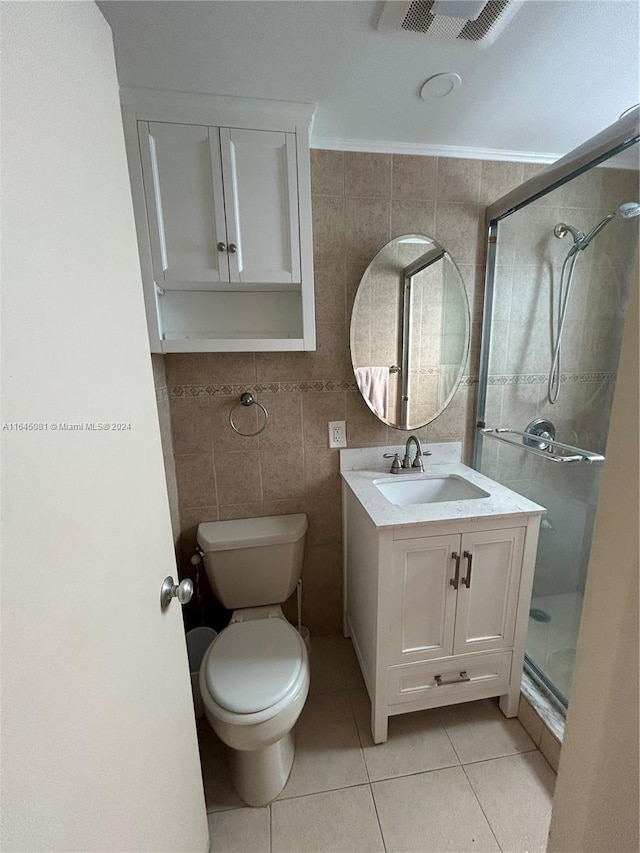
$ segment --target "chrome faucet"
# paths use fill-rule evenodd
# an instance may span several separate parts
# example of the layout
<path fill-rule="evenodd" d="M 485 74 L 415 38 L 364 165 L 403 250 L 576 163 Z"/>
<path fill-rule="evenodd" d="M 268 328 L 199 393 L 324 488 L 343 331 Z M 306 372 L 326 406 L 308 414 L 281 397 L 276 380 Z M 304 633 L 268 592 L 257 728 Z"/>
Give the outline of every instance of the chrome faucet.
<path fill-rule="evenodd" d="M 410 435 L 406 442 L 405 453 L 402 465 L 404 469 L 418 468 L 422 472 L 424 471 L 423 456 L 419 440 L 415 435 Z M 416 447 L 416 454 L 413 462 L 411 461 L 410 450 L 410 446 L 411 442 L 414 442 Z M 425 452 L 430 455 L 428 451 Z"/>
<path fill-rule="evenodd" d="M 418 439 L 415 435 L 411 435 L 407 440 L 405 450 L 405 455 L 402 464 L 398 453 L 393 453 L 383 454 L 384 458 L 393 458 L 390 473 L 395 474 L 413 472 L 417 468 L 420 472 L 424 472 L 424 466 L 423 457 L 431 455 L 431 451 L 421 449 L 420 443 Z M 416 447 L 416 453 L 413 461 L 411 460 L 410 449 L 411 442 L 414 442 Z"/>

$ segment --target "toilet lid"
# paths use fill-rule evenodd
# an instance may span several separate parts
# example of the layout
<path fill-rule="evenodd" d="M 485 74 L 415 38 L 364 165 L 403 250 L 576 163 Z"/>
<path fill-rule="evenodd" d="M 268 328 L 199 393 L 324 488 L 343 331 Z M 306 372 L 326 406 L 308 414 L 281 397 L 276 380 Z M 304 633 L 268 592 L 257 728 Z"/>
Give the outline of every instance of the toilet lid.
<path fill-rule="evenodd" d="M 211 646 L 206 665 L 206 682 L 213 698 L 217 703 L 229 711 L 241 714 L 249 714 L 267 709 L 284 698 L 296 683 L 303 663 L 302 644 L 295 628 L 279 617 L 232 623 L 219 635 Z"/>

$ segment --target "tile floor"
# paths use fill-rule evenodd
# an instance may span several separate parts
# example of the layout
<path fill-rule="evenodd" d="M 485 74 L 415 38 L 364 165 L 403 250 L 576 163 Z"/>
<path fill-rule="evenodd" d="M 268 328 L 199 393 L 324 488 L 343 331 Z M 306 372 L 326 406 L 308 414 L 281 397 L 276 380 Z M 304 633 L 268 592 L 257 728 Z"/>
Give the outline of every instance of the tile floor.
<path fill-rule="evenodd" d="M 289 781 L 275 803 L 260 809 L 245 808 L 230 785 L 223 748 L 203 717 L 198 726 L 212 850 L 216 853 L 328 853 L 409 851 L 416 853 L 495 851 L 506 853 L 545 851 L 556 774 L 516 719 L 506 720 L 492 699 L 390 718 L 388 743 L 374 746 L 369 729 L 370 704 L 350 641 L 338 636 L 314 638 L 311 659 L 312 673 L 310 694 L 296 729 L 296 757 Z"/>

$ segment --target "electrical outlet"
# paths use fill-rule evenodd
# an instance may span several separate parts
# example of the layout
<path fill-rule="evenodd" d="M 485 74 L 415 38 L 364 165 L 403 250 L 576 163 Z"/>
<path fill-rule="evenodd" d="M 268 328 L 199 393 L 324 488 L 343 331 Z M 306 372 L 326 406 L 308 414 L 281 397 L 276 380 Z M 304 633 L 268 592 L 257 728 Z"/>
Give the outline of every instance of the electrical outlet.
<path fill-rule="evenodd" d="M 344 421 L 328 422 L 329 438 L 329 448 L 346 448 L 346 422 Z"/>

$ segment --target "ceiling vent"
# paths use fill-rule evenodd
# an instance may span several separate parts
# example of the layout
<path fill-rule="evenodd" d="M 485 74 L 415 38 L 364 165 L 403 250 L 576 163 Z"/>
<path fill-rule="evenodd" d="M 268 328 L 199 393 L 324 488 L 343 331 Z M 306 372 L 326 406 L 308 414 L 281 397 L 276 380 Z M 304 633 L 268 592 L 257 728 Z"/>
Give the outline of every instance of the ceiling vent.
<path fill-rule="evenodd" d="M 443 41 L 462 43 L 467 42 L 485 45 L 492 43 L 513 17 L 522 3 L 517 0 L 413 0 L 413 2 L 400 2 L 400 0 L 392 0 L 384 3 L 377 25 L 378 30 L 386 32 L 398 32 L 423 36 Z"/>

